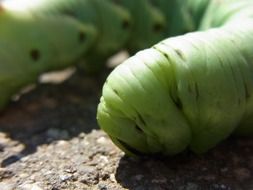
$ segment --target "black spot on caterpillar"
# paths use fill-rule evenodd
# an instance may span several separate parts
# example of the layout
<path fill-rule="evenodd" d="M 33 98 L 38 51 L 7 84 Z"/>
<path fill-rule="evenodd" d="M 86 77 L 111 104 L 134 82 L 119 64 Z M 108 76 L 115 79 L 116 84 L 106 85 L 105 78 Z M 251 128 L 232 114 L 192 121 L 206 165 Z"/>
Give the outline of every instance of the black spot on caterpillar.
<path fill-rule="evenodd" d="M 37 61 L 40 59 L 40 54 L 39 50 L 35 49 L 33 49 L 30 51 L 30 55 L 32 59 L 32 60 Z"/>
<path fill-rule="evenodd" d="M 9 47 L 9 51 L 14 53 L 13 57 L 24 57 L 13 61 L 17 68 L 22 66 L 16 62 L 27 62 L 34 61 L 38 62 L 37 66 L 26 66 L 27 70 L 21 73 L 32 72 L 29 78 L 23 77 L 16 73 L 10 73 L 8 79 L 3 79 L 4 82 L 19 78 L 17 84 L 13 85 L 2 85 L 3 97 L 0 104 L 0 108 L 4 106 L 12 94 L 16 92 L 24 85 L 35 80 L 38 75 L 45 71 L 59 69 L 75 63 L 75 61 L 81 57 L 85 57 L 85 67 L 92 72 L 92 70 L 97 70 L 102 67 L 101 63 L 110 56 L 121 49 L 127 48 L 132 52 L 147 47 L 160 40 L 164 37 L 163 29 L 165 20 L 162 13 L 151 6 L 147 0 L 133 1 L 122 1 L 117 5 L 108 0 L 57 0 L 53 1 L 45 0 L 39 0 L 35 2 L 31 2 L 19 0 L 8 0 L 1 2 L 1 27 L 0 38 L 4 39 L 2 43 Z M 140 15 L 135 5 L 142 7 L 143 16 Z M 138 33 L 144 29 L 146 32 L 145 36 Z M 7 58 L 0 51 L 0 56 L 3 60 Z M 29 55 L 29 60 L 26 59 L 27 51 Z M 144 17 L 146 22 L 142 22 Z M 22 77 L 24 81 L 19 81 Z"/>
<path fill-rule="evenodd" d="M 253 36 L 253 1 L 245 0 L 240 1 L 232 0 L 216 0 L 206 1 L 190 0 L 180 5 L 181 1 L 172 1 L 175 6 L 170 9 L 176 16 L 175 20 L 180 20 L 187 24 L 174 25 L 174 29 L 168 28 L 172 35 L 179 34 L 188 26 L 189 31 L 197 27 L 198 31 L 166 39 L 149 49 L 143 50 L 127 60 L 116 68 L 109 76 L 103 90 L 103 94 L 98 108 L 97 117 L 99 125 L 112 139 L 117 139 L 116 144 L 129 155 L 134 155 L 159 153 L 163 155 L 174 155 L 182 152 L 187 148 L 197 153 L 204 153 L 233 133 L 243 135 L 253 136 L 253 99 L 251 95 L 253 91 Z M 158 0 L 154 3 L 158 7 L 163 1 Z M 116 96 L 111 90 L 122 92 Z M 192 6 L 186 5 L 190 2 Z M 190 11 L 185 13 L 184 9 Z M 183 20 L 189 18 L 187 22 Z M 138 120 L 132 118 L 139 118 Z"/>
<path fill-rule="evenodd" d="M 88 50 L 95 40 L 95 31 L 93 27 L 83 25 L 74 19 L 65 16 L 59 17 L 54 16 L 48 17 L 36 17 L 28 12 L 10 10 L 2 5 L 0 17 L 0 80 L 1 85 L 0 92 L 0 109 L 6 105 L 12 95 L 24 86 L 32 82 L 36 81 L 38 76 L 42 73 L 49 70 L 60 69 L 73 64 L 73 61 L 82 55 L 84 51 Z"/>

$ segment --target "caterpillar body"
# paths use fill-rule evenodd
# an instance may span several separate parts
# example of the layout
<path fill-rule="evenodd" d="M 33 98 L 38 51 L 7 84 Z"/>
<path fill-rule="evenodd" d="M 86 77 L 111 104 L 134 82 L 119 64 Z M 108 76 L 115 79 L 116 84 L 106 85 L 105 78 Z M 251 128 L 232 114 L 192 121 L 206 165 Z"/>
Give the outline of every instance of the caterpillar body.
<path fill-rule="evenodd" d="M 4 107 L 12 95 L 18 91 L 22 87 L 37 80 L 38 75 L 49 70 L 63 68 L 71 64 L 84 53 L 84 50 L 88 50 L 91 44 L 93 44 L 95 40 L 95 30 L 91 27 L 82 25 L 74 19 L 68 18 L 63 19 L 58 17 L 53 17 L 45 19 L 35 19 L 31 14 L 22 14 L 4 11 L 0 11 L 0 93 L 0 108 Z"/>
<path fill-rule="evenodd" d="M 141 51 L 121 64 L 110 74 L 105 83 L 97 114 L 98 123 L 101 127 L 111 138 L 113 142 L 129 155 L 141 155 L 152 154 L 175 155 L 188 148 L 197 153 L 204 153 L 219 143 L 233 133 L 236 134 L 252 136 L 253 132 L 253 32 L 253 0 L 238 1 L 234 0 L 224 0 L 200 1 L 196 0 L 191 2 L 200 2 L 199 7 L 194 5 L 197 14 L 203 15 L 201 19 L 194 16 L 194 23 L 198 23 L 198 31 L 166 39 L 148 49 Z M 180 26 L 177 30 L 182 29 Z"/>
<path fill-rule="evenodd" d="M 24 10 L 26 12 L 30 12 L 35 16 L 66 15 L 75 19 L 86 25 L 91 25 L 96 29 L 98 34 L 96 41 L 85 56 L 85 67 L 96 68 L 101 67 L 100 63 L 121 49 L 126 48 L 131 52 L 135 52 L 138 50 L 149 46 L 164 38 L 165 36 L 163 29 L 165 29 L 165 19 L 162 13 L 148 3 L 148 0 L 140 0 L 136 1 L 132 0 L 124 0 L 116 3 L 112 0 L 57 0 L 52 3 L 50 0 L 37 0 L 32 5 L 28 4 Z M 142 14 L 138 11 L 137 7 L 142 7 Z M 142 33 L 143 29 L 146 31 L 144 35 Z M 27 0 L 23 0 L 24 4 Z"/>
<path fill-rule="evenodd" d="M 0 51 L 0 57 L 1 61 L 0 68 L 2 74 L 1 83 L 0 110 L 8 103 L 11 96 L 17 92 L 22 87 L 37 80 L 38 75 L 46 71 L 63 68 L 75 63 L 77 59 L 84 57 L 85 63 L 79 67 L 84 67 L 91 72 L 99 70 L 106 59 L 118 51 L 122 49 L 126 48 L 133 53 L 140 49 L 147 47 L 164 38 L 165 18 L 161 12 L 149 4 L 147 0 L 142 0 L 136 1 L 132 0 L 126 1 L 121 1 L 121 5 L 110 0 L 57 0 L 53 1 L 45 0 L 37 0 L 33 1 L 21 0 L 5 0 L 0 3 L 1 12 L 0 19 L 0 43 L 2 47 Z M 140 13 L 135 6 L 143 7 L 143 17 Z M 143 28 L 146 31 L 144 35 L 140 34 Z M 136 20 L 133 24 L 133 16 L 133 14 Z"/>

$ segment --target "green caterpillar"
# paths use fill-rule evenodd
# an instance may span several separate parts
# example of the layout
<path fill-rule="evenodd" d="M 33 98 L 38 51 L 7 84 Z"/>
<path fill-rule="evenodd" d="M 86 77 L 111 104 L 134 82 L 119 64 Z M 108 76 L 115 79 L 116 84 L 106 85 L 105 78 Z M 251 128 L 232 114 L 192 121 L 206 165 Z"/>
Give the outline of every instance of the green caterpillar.
<path fill-rule="evenodd" d="M 122 49 L 126 48 L 131 52 L 135 52 L 140 49 L 146 48 L 165 37 L 164 28 L 165 30 L 165 19 L 161 12 L 150 5 L 147 0 L 122 0 L 117 2 L 108 0 L 55 0 L 53 3 L 48 0 L 38 0 L 36 4 L 32 6 L 27 5 L 26 12 L 32 12 L 34 16 L 62 15 L 66 15 L 76 19 L 85 25 L 89 24 L 96 28 L 98 33 L 96 41 L 90 49 L 89 53 L 87 53 L 84 59 L 85 61 L 84 67 L 95 70 L 101 68 L 101 63 L 104 63 L 106 59 Z M 142 7 L 142 14 L 139 13 L 138 7 Z M 142 30 L 146 30 L 145 35 L 142 34 Z"/>
<path fill-rule="evenodd" d="M 98 108 L 97 117 L 99 125 L 111 138 L 113 142 L 129 155 L 143 155 L 152 154 L 175 155 L 188 148 L 197 153 L 204 153 L 233 133 L 243 135 L 253 136 L 253 55 L 253 0 L 212 0 L 208 1 L 190 0 L 197 15 L 204 15 L 200 18 L 196 17 L 191 10 L 194 27 L 201 31 L 194 32 L 179 36 L 166 39 L 149 49 L 143 50 L 120 65 L 111 73 L 104 84 L 102 97 Z M 184 27 L 179 26 L 175 31 L 181 31 Z"/>
<path fill-rule="evenodd" d="M 91 27 L 85 26 L 73 19 L 66 17 L 55 17 L 36 19 L 30 14 L 21 14 L 17 12 L 8 11 L 4 9 L 1 9 L 0 14 L 0 87 L 0 108 L 4 107 L 12 95 L 25 85 L 36 81 L 38 75 L 49 70 L 60 69 L 70 65 L 82 55 L 94 43 L 96 34 L 95 30 Z"/>
<path fill-rule="evenodd" d="M 20 74 L 14 72 L 11 74 L 4 69 L 1 71 L 11 76 L 9 80 L 1 79 L 4 81 L 12 80 L 1 87 L 2 95 L 0 109 L 8 102 L 10 96 L 18 91 L 22 86 L 36 80 L 36 76 L 46 71 L 60 68 L 74 63 L 77 57 L 84 57 L 85 63 L 80 65 L 91 72 L 98 70 L 102 67 L 101 65 L 109 57 L 121 49 L 126 49 L 133 53 L 140 49 L 146 48 L 167 36 L 169 33 L 166 28 L 168 24 L 163 13 L 159 10 L 159 6 L 156 8 L 151 5 L 148 0 L 54 0 L 56 1 L 42 0 L 31 1 L 25 0 L 6 0 L 1 3 L 2 20 L 6 19 L 6 23 L 2 21 L 1 26 L 4 30 L 13 32 L 0 32 L 1 38 L 5 38 L 10 47 L 18 50 L 14 51 L 17 56 L 28 55 L 28 50 L 32 50 L 35 42 L 49 51 L 41 52 L 36 52 L 32 54 L 43 54 L 43 56 L 49 56 L 45 63 L 41 64 L 39 70 L 36 70 L 36 75 L 33 69 L 32 60 L 23 60 L 21 59 L 13 60 L 15 69 L 21 71 L 23 66 L 17 62 L 25 62 L 28 64 L 22 73 L 27 77 L 20 77 Z M 68 27 L 70 20 L 77 25 L 90 30 L 79 34 L 79 38 L 85 39 L 85 46 L 81 47 L 76 41 L 77 34 L 71 32 L 75 31 L 76 26 L 73 26 L 73 31 Z M 65 26 L 54 25 L 52 33 L 50 27 L 57 20 Z M 51 54 L 57 55 L 58 64 L 53 63 L 55 58 L 50 57 Z M 10 18 L 10 23 L 15 22 L 17 24 L 15 28 L 8 23 Z M 15 15 L 28 18 L 26 19 L 18 19 Z M 1 57 L 3 60 L 7 58 L 8 54 Z M 169 1 L 160 1 L 161 5 Z M 2 61 L 2 65 L 4 64 L 11 61 Z M 18 30 L 30 32 L 21 32 L 17 33 Z M 7 19 L 5 15 L 11 15 Z M 38 31 L 41 26 L 43 30 Z M 141 13 L 138 7 L 142 8 Z M 9 37 L 5 37 L 8 33 Z M 26 41 L 24 45 L 23 39 Z"/>

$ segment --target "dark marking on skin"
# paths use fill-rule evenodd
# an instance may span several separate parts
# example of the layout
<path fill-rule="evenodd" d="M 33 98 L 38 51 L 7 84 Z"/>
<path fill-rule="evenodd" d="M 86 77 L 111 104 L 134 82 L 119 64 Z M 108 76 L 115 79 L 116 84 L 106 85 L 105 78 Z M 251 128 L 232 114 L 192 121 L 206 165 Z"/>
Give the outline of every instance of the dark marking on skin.
<path fill-rule="evenodd" d="M 81 31 L 79 33 L 79 42 L 81 43 L 85 41 L 86 37 L 85 32 Z"/>
<path fill-rule="evenodd" d="M 76 14 L 74 10 L 70 10 L 66 9 L 62 11 L 63 14 L 69 16 L 76 18 L 77 18 Z"/>
<path fill-rule="evenodd" d="M 169 57 L 166 53 L 162 53 L 165 58 L 170 62 L 170 58 Z"/>
<path fill-rule="evenodd" d="M 176 86 L 173 91 L 173 92 L 171 91 L 170 93 L 170 97 L 171 99 L 174 103 L 176 107 L 180 110 L 184 109 L 183 108 L 183 105 L 181 100 L 178 96 L 177 94 L 178 94 L 178 90 Z M 174 91 L 175 92 L 177 93 L 173 93 Z"/>
<path fill-rule="evenodd" d="M 178 97 L 176 101 L 175 100 L 175 104 L 178 108 L 178 109 L 182 110 L 183 108 L 182 102 L 179 97 Z"/>
<path fill-rule="evenodd" d="M 38 49 L 32 49 L 30 52 L 30 57 L 31 57 L 33 61 L 38 61 L 40 58 L 40 53 Z"/>
<path fill-rule="evenodd" d="M 142 124 L 146 126 L 146 122 L 145 121 L 141 115 L 142 114 L 137 113 L 139 119 Z"/>
<path fill-rule="evenodd" d="M 182 102 L 180 98 L 179 97 L 173 98 L 173 96 L 171 96 L 172 99 L 174 103 L 179 110 L 182 110 L 183 108 Z"/>
<path fill-rule="evenodd" d="M 125 149 L 134 154 L 138 156 L 145 156 L 145 154 L 137 150 L 126 143 L 117 138 L 118 143 L 122 145 Z"/>
<path fill-rule="evenodd" d="M 144 133 L 142 129 L 136 124 L 135 127 L 138 132 L 143 133 Z"/>
<path fill-rule="evenodd" d="M 131 25 L 129 20 L 123 20 L 122 24 L 122 28 L 126 30 L 127 29 L 131 26 L 129 25 Z"/>
<path fill-rule="evenodd" d="M 117 5 L 121 5 L 123 3 L 119 0 L 113 0 L 112 2 Z"/>
<path fill-rule="evenodd" d="M 119 93 L 116 89 L 112 89 L 114 93 L 118 95 L 119 97 Z"/>
<path fill-rule="evenodd" d="M 248 87 L 245 81 L 244 83 L 245 95 L 245 99 L 247 100 L 251 97 L 251 93 L 250 95 Z"/>
<path fill-rule="evenodd" d="M 159 33 L 157 32 L 161 32 L 163 29 L 164 28 L 162 24 L 160 23 L 155 23 L 153 27 L 153 31 Z"/>
<path fill-rule="evenodd" d="M 157 0 L 150 0 L 150 1 L 152 4 L 154 6 L 158 8 L 159 8 Z"/>
<path fill-rule="evenodd" d="M 169 55 L 168 55 L 160 50 L 154 46 L 153 48 L 163 55 L 167 60 L 170 64 L 171 63 L 171 59 L 170 59 Z M 162 42 L 160 43 L 166 46 L 166 44 L 165 44 Z"/>
<path fill-rule="evenodd" d="M 185 61 L 186 60 L 184 56 L 184 55 L 181 50 L 177 49 L 175 49 L 175 51 L 180 58 Z"/>

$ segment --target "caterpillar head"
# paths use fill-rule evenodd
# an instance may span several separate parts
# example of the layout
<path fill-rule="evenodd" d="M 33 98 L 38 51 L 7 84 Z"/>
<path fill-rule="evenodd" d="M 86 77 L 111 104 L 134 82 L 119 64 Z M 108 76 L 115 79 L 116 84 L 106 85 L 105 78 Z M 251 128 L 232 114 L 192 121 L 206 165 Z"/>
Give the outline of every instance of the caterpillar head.
<path fill-rule="evenodd" d="M 152 49 L 142 51 L 119 66 L 114 70 L 108 78 L 103 88 L 103 94 L 98 109 L 97 116 L 98 122 L 101 127 L 122 150 L 131 155 L 135 154 L 161 154 L 172 155 L 184 150 L 189 143 L 191 133 L 186 120 L 180 111 L 177 104 L 173 100 L 170 94 L 169 86 L 173 80 L 173 70 L 166 68 L 167 72 L 166 76 L 162 67 L 171 67 L 167 63 L 168 59 L 154 49 Z"/>

